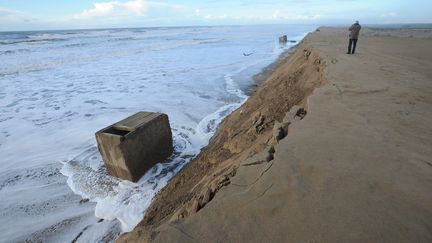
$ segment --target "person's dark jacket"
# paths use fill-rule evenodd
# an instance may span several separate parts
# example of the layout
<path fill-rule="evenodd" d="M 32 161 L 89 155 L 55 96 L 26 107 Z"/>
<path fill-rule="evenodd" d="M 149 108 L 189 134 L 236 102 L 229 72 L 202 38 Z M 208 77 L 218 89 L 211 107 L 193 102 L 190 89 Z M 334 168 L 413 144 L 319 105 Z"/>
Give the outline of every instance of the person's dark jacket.
<path fill-rule="evenodd" d="M 352 39 L 358 39 L 360 30 L 361 29 L 361 25 L 357 23 L 353 24 L 349 29 L 350 32 L 351 30 L 349 37 Z"/>

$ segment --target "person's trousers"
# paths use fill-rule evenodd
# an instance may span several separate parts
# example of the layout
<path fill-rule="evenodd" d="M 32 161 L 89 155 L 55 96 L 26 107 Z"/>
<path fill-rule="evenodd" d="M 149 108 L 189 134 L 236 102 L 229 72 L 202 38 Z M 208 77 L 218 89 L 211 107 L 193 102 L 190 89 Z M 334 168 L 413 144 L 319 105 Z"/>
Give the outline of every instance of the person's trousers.
<path fill-rule="evenodd" d="M 348 50 L 348 54 L 354 54 L 355 52 L 356 46 L 358 39 L 354 39 L 350 38 L 349 41 Z"/>

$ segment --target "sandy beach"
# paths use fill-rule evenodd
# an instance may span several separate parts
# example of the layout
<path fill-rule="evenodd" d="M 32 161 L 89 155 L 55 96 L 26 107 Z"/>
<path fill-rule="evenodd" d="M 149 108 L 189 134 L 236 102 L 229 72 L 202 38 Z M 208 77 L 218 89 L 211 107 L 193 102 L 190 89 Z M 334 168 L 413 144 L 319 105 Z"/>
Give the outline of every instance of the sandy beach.
<path fill-rule="evenodd" d="M 343 242 L 432 242 L 432 29 L 362 29 L 355 55 L 346 55 L 348 32 L 344 29 L 323 27 L 307 36 L 296 48 L 294 52 L 279 63 L 260 87 L 240 108 L 224 119 L 211 143 L 161 190 L 148 209 L 144 219 L 132 232 L 122 235 L 117 242 Z"/>

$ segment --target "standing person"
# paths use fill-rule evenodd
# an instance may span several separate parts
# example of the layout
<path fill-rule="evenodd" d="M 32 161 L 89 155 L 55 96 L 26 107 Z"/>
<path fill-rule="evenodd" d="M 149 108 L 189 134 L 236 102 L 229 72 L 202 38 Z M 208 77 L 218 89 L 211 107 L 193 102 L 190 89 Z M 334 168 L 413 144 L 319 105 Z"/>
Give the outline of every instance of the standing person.
<path fill-rule="evenodd" d="M 349 39 L 348 51 L 347 54 L 354 54 L 355 52 L 356 46 L 358 39 L 361 26 L 359 23 L 359 21 L 356 21 L 349 29 L 350 32 Z M 352 47 L 352 51 L 351 53 L 351 49 Z"/>

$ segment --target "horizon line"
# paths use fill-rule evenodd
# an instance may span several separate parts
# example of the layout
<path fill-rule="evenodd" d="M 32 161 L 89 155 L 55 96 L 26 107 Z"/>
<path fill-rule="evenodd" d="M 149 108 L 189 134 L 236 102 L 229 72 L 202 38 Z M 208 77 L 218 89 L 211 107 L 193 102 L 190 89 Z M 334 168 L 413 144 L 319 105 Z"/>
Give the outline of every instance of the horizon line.
<path fill-rule="evenodd" d="M 130 27 L 113 27 L 91 28 L 81 28 L 59 29 L 48 29 L 26 30 L 0 30 L 0 33 L 21 32 L 36 32 L 67 31 L 88 31 L 105 30 L 128 29 L 145 29 L 168 28 L 189 28 L 193 27 L 197 28 L 216 27 L 229 27 L 250 26 L 273 25 L 307 25 L 312 26 L 314 25 L 318 27 L 334 27 L 349 26 L 349 23 L 345 24 L 340 23 L 338 24 L 316 24 L 310 23 L 306 24 L 300 23 L 292 23 L 288 24 L 278 23 L 263 23 L 259 24 L 231 24 L 209 25 L 190 25 L 178 26 L 170 25 L 164 26 Z M 412 22 L 414 23 L 388 23 L 382 24 L 378 23 L 370 24 L 361 24 L 365 27 L 372 26 L 391 26 L 398 27 L 398 26 L 402 27 L 407 28 L 411 25 L 431 25 L 427 29 L 432 28 L 432 23 L 418 23 Z M 403 26 L 408 25 L 405 27 Z"/>

